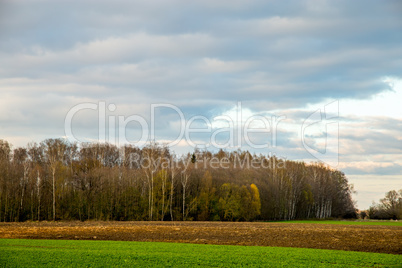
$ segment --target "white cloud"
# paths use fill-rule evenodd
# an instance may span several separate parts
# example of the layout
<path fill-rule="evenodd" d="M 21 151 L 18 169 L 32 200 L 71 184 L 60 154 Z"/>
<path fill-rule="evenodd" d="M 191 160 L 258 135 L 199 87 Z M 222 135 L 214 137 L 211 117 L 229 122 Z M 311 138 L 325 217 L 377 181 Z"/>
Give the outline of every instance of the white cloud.
<path fill-rule="evenodd" d="M 382 116 L 386 117 L 402 119 L 402 111 L 401 107 L 402 99 L 402 79 L 388 77 L 383 79 L 384 83 L 388 84 L 392 90 L 387 91 L 383 91 L 379 93 L 372 96 L 371 99 L 365 100 L 348 99 L 341 102 L 340 105 L 340 110 L 342 114 L 346 117 L 350 115 L 357 117 L 378 117 Z"/>

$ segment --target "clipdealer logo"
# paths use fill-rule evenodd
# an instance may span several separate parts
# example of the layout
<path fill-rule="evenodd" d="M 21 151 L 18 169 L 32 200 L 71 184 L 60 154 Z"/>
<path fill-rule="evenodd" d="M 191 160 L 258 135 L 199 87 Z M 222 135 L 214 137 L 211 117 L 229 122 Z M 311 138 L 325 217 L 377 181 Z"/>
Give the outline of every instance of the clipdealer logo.
<path fill-rule="evenodd" d="M 283 115 L 277 116 L 251 115 L 246 118 L 243 113 L 241 101 L 237 103 L 234 115 L 220 115 L 210 119 L 202 115 L 197 115 L 187 118 L 179 107 L 168 103 L 155 103 L 150 105 L 150 116 L 148 121 L 145 116 L 135 114 L 127 116 L 123 115 L 106 115 L 116 111 L 117 106 L 112 103 L 108 105 L 105 101 L 80 103 L 76 105 L 69 110 L 65 118 L 64 126 L 67 139 L 71 142 L 82 142 L 73 134 L 73 120 L 87 110 L 97 111 L 98 131 L 98 143 L 107 142 L 118 146 L 129 144 L 141 147 L 156 140 L 156 110 L 161 109 L 168 109 L 179 117 L 178 128 L 179 135 L 173 140 L 167 141 L 166 146 L 173 147 L 183 141 L 193 148 L 204 149 L 212 148 L 221 149 L 234 149 L 246 146 L 253 149 L 274 149 L 277 145 L 279 125 L 287 118 Z M 313 112 L 302 122 L 299 135 L 302 147 L 315 159 L 336 168 L 339 161 L 339 101 L 334 101 Z M 126 135 L 128 124 L 133 122 L 138 124 L 139 139 L 131 142 Z M 195 141 L 191 138 L 191 134 L 209 135 L 207 139 Z M 257 142 L 250 137 L 256 134 L 265 137 Z M 223 142 L 219 141 L 218 135 L 225 134 L 228 138 Z"/>

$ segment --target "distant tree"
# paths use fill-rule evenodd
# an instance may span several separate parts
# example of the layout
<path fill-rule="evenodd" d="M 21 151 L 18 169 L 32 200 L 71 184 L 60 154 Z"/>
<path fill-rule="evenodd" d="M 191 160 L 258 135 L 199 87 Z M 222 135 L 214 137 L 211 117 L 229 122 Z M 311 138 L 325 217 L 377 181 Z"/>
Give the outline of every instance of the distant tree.
<path fill-rule="evenodd" d="M 46 139 L 43 143 L 45 150 L 45 155 L 52 174 L 52 209 L 53 213 L 52 213 L 54 222 L 56 219 L 56 172 L 58 168 L 62 165 L 65 158 L 65 154 L 67 145 L 64 140 L 60 139 Z"/>
<path fill-rule="evenodd" d="M 360 215 L 359 215 L 361 219 L 365 219 L 368 218 L 368 212 L 364 210 L 362 211 L 360 211 Z"/>
<path fill-rule="evenodd" d="M 385 194 L 385 198 L 381 199 L 379 204 L 374 203 L 369 209 L 369 217 L 372 219 L 402 219 L 402 189 L 397 192 L 396 190 L 391 190 Z"/>

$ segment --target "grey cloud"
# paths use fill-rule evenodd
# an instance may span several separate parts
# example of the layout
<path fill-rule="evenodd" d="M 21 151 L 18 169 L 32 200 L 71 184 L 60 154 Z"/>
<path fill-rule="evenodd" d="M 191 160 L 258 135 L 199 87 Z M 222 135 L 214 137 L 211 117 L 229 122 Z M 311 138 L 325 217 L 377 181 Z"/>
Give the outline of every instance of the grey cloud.
<path fill-rule="evenodd" d="M 105 101 L 116 104 L 121 115 L 139 114 L 148 117 L 150 103 L 164 102 L 176 105 L 182 109 L 186 117 L 193 115 L 204 115 L 210 118 L 232 108 L 238 100 L 254 112 L 270 111 L 284 114 L 295 124 L 301 124 L 311 113 L 302 109 L 308 104 L 315 104 L 327 99 L 370 98 L 373 94 L 390 89 L 380 80 L 383 76 L 400 75 L 402 52 L 400 48 L 402 36 L 398 34 L 402 24 L 398 10 L 402 6 L 396 1 L 343 1 L 339 2 L 291 1 L 280 2 L 266 1 L 159 1 L 155 2 L 125 1 L 7 1 L 1 3 L 0 30 L 0 90 L 7 100 L 3 102 L 8 109 L 1 117 L 2 132 L 10 136 L 21 132 L 20 126 L 25 125 L 24 131 L 39 132 L 49 129 L 49 133 L 59 133 L 67 111 L 77 103 Z M 372 127 L 391 130 L 385 134 L 374 135 L 364 131 L 365 141 L 354 135 L 344 135 L 347 152 L 354 151 L 354 143 L 360 142 L 366 149 L 361 153 L 400 153 L 395 145 L 401 142 L 392 134 L 399 130 L 399 124 L 376 121 Z M 305 157 L 294 133 L 290 132 L 281 136 L 279 149 L 295 158 Z M 174 127 L 168 123 L 176 118 L 173 112 L 160 115 L 159 133 L 163 137 L 173 137 Z M 77 131 L 94 136 L 97 121 L 83 115 L 76 121 Z M 130 129 L 138 129 L 133 125 Z"/>
<path fill-rule="evenodd" d="M 0 135 L 21 147 L 28 142 L 64 136 L 64 119 L 70 109 L 79 103 L 104 101 L 117 105 L 116 111 L 106 113 L 117 120 L 117 116 L 141 115 L 149 124 L 151 103 L 170 103 L 181 109 L 186 119 L 198 114 L 211 119 L 233 108 L 239 101 L 254 114 L 287 116 L 285 124 L 279 126 L 276 147 L 259 150 L 251 148 L 243 143 L 243 149 L 266 154 L 270 152 L 285 158 L 297 160 L 316 161 L 303 146 L 300 133 L 303 122 L 325 101 L 349 99 L 370 99 L 374 94 L 391 89 L 381 80 L 386 76 L 402 77 L 401 1 L 395 1 L 268 1 L 259 0 L 153 1 L 13 1 L 0 1 Z M 344 116 L 340 110 L 340 165 L 346 174 L 363 174 L 380 178 L 386 174 L 402 175 L 400 157 L 402 153 L 402 121 L 395 110 L 395 118 Z M 72 126 L 74 134 L 82 140 L 96 140 L 98 136 L 98 111 L 86 111 L 75 115 Z M 173 110 L 161 109 L 157 114 L 156 138 L 160 140 L 174 140 L 178 133 L 178 116 Z M 310 133 L 309 144 L 321 149 L 325 128 L 321 126 Z M 137 123 L 131 121 L 126 128 L 127 138 L 133 142 L 137 139 L 141 130 Z M 181 145 L 174 149 L 184 153 L 194 149 Z M 266 136 L 254 136 L 256 143 L 265 142 Z M 372 193 L 361 184 L 360 188 L 366 196 Z M 210 137 L 194 134 L 194 139 L 204 140 Z M 218 138 L 224 142 L 225 134 Z M 372 184 L 382 183 L 375 179 Z M 397 185 L 398 181 L 388 184 Z"/>

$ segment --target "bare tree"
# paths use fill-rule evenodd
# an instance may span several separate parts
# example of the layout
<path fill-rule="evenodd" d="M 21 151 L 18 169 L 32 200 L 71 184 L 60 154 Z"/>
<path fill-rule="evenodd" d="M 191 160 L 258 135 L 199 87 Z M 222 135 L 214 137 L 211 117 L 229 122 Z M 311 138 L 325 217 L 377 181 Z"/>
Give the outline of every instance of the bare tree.
<path fill-rule="evenodd" d="M 183 221 L 186 220 L 186 209 L 185 211 L 186 205 L 186 190 L 187 188 L 189 175 L 183 172 L 182 171 L 181 178 L 181 182 L 183 191 L 182 192 L 182 199 L 183 197 L 182 203 L 183 209 L 182 207 L 183 215 Z"/>
<path fill-rule="evenodd" d="M 174 220 L 173 215 L 173 204 L 174 188 L 175 182 L 176 170 L 174 164 L 175 163 L 172 163 L 171 170 L 171 177 L 170 194 L 170 211 L 171 221 L 173 221 Z"/>
<path fill-rule="evenodd" d="M 55 222 L 56 218 L 56 174 L 57 168 L 64 159 L 64 154 L 66 149 L 66 145 L 64 141 L 60 139 L 49 139 L 44 141 L 46 157 L 47 157 L 48 164 L 51 170 L 52 178 L 52 203 L 53 219 Z"/>
<path fill-rule="evenodd" d="M 39 170 L 38 168 L 37 173 L 37 197 L 38 201 L 37 214 L 38 221 L 40 221 L 40 215 L 41 201 L 40 192 L 41 184 L 41 180 Z"/>

